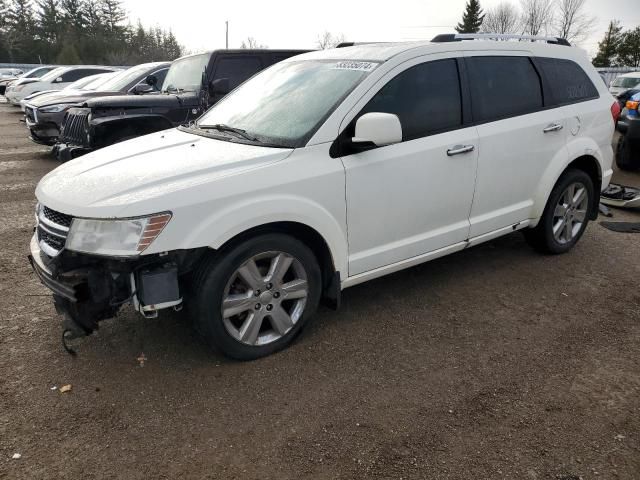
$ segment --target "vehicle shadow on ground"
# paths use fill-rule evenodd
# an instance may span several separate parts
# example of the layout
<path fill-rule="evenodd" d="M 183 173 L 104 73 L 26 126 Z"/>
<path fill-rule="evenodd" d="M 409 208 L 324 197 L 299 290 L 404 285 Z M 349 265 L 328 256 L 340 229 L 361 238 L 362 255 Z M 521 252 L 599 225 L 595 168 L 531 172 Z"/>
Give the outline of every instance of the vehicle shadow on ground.
<path fill-rule="evenodd" d="M 483 276 L 483 272 L 518 269 L 537 257 L 543 262 L 545 257 L 533 252 L 526 244 L 520 234 L 516 233 L 479 246 L 362 284 L 343 291 L 341 308 L 337 311 L 321 306 L 313 321 L 293 345 L 276 356 L 286 356 L 288 360 L 294 360 L 298 353 L 320 342 L 333 341 L 335 332 L 346 343 L 357 341 L 357 334 L 350 327 L 364 321 L 374 328 L 377 321 L 402 322 L 407 309 L 414 309 L 427 319 L 442 315 L 442 311 L 432 311 L 441 299 L 451 295 L 459 295 Z M 157 319 L 143 319 L 128 306 L 117 318 L 103 322 L 98 333 L 79 341 L 78 352 L 80 358 L 85 356 L 101 362 L 132 364 L 141 352 L 150 361 L 161 361 L 165 370 L 236 364 L 212 349 L 198 336 L 186 312 L 163 311 Z"/>

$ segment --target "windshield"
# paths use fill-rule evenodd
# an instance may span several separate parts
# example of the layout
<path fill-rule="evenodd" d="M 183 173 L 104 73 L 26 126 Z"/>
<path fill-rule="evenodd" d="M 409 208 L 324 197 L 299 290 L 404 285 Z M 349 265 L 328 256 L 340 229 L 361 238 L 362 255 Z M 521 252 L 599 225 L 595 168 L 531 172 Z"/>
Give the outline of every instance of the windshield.
<path fill-rule="evenodd" d="M 172 63 L 163 84 L 162 89 L 163 92 L 196 91 L 199 90 L 202 80 L 202 75 L 208 63 L 210 56 L 209 54 L 203 54 L 192 56 L 177 60 Z"/>
<path fill-rule="evenodd" d="M 146 64 L 130 68 L 120 72 L 115 76 L 111 78 L 103 84 L 101 85 L 101 89 L 105 91 L 119 91 L 124 89 L 131 83 L 150 69 L 150 65 Z"/>
<path fill-rule="evenodd" d="M 57 78 L 61 74 L 68 69 L 65 67 L 59 67 L 52 70 L 46 74 L 41 77 L 40 78 L 41 81 L 49 82 Z"/>
<path fill-rule="evenodd" d="M 23 77 L 26 78 L 38 78 L 49 72 L 55 68 L 56 67 L 38 67 L 26 73 Z"/>
<path fill-rule="evenodd" d="M 98 74 L 84 77 L 70 84 L 63 89 L 65 90 L 95 90 L 114 75 L 116 75 L 112 73 L 108 73 L 104 74 Z"/>
<path fill-rule="evenodd" d="M 619 77 L 615 79 L 612 85 L 614 87 L 631 88 L 635 86 L 640 83 L 640 76 L 638 77 Z"/>
<path fill-rule="evenodd" d="M 201 127 L 222 124 L 245 130 L 250 135 L 263 138 L 271 143 L 291 147 L 303 146 L 320 125 L 337 106 L 377 64 L 369 62 L 335 61 L 323 61 L 311 60 L 280 63 L 260 73 L 239 87 L 208 111 L 197 123 Z"/>

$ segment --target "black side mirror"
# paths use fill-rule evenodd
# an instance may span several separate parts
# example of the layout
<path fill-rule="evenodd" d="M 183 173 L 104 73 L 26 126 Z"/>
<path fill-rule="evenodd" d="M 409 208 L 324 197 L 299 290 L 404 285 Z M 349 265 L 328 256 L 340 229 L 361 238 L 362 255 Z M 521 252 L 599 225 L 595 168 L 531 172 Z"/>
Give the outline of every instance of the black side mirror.
<path fill-rule="evenodd" d="M 216 95 L 224 95 L 228 94 L 230 90 L 229 79 L 227 78 L 220 78 L 212 81 L 209 85 L 209 93 L 211 96 Z"/>
<path fill-rule="evenodd" d="M 140 83 L 134 86 L 133 92 L 136 94 L 142 94 L 152 92 L 155 88 L 151 85 L 143 83 Z"/>
<path fill-rule="evenodd" d="M 158 81 L 156 76 L 152 74 L 149 74 L 145 79 L 145 83 L 153 87 L 155 87 L 156 86 Z"/>

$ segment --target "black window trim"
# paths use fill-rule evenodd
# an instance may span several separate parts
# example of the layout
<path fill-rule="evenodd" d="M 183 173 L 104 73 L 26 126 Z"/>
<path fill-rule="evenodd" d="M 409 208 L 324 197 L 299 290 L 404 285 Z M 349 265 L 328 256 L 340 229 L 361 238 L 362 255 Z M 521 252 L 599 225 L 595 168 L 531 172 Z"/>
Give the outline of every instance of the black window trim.
<path fill-rule="evenodd" d="M 540 57 L 532 56 L 531 60 L 534 66 L 543 80 L 544 98 L 548 97 L 551 102 L 549 106 L 545 100 L 545 110 L 549 109 L 558 108 L 565 106 L 572 105 L 595 100 L 600 98 L 600 93 L 587 73 L 577 62 L 569 59 L 552 57 Z M 550 59 L 560 61 L 565 61 L 573 63 L 582 71 L 593 87 L 596 93 L 594 96 L 586 97 L 581 99 L 570 101 L 561 102 L 557 101 L 550 83 L 543 69 L 538 60 L 541 59 Z"/>
<path fill-rule="evenodd" d="M 524 58 L 528 59 L 533 69 L 536 73 L 540 85 L 543 108 L 535 108 L 529 111 L 522 112 L 515 114 L 506 115 L 486 120 L 480 121 L 473 119 L 473 107 L 472 109 L 473 99 L 471 93 L 470 83 L 468 83 L 468 94 L 469 102 L 471 105 L 471 116 L 472 120 L 469 126 L 477 126 L 513 118 L 519 117 L 536 113 L 558 107 L 545 107 L 545 101 L 546 97 L 543 83 L 543 79 L 537 67 L 533 62 L 531 57 L 527 55 L 499 55 L 494 54 L 490 55 L 474 55 L 471 57 L 464 57 L 465 68 L 469 69 L 468 60 L 472 58 Z M 467 82 L 471 82 L 468 74 L 466 77 Z"/>
<path fill-rule="evenodd" d="M 459 125 L 430 132 L 426 135 L 406 140 L 403 139 L 400 143 L 411 142 L 453 131 L 459 130 L 473 126 L 471 115 L 471 103 L 465 100 L 468 94 L 468 87 L 466 67 L 461 56 L 453 56 L 428 60 L 409 66 L 388 80 L 379 88 L 375 92 L 371 97 L 339 134 L 330 147 L 330 157 L 335 158 L 344 157 L 365 151 L 373 150 L 390 147 L 397 144 L 380 146 L 373 145 L 360 148 L 356 151 L 348 151 L 348 139 L 345 138 L 346 134 L 354 125 L 359 117 L 361 112 L 378 93 L 385 86 L 403 73 L 419 65 L 440 61 L 453 60 L 455 64 L 458 75 L 458 83 L 460 96 L 461 110 L 461 122 Z"/>

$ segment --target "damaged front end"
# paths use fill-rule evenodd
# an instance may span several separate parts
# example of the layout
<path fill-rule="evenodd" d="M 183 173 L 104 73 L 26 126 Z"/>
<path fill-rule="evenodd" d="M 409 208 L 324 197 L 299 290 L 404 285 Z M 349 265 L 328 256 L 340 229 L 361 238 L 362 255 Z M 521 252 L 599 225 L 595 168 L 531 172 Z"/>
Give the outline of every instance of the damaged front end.
<path fill-rule="evenodd" d="M 73 218 L 45 207 L 39 207 L 36 215 L 37 225 L 31 241 L 29 259 L 34 271 L 44 285 L 52 291 L 56 311 L 64 317 L 65 335 L 70 338 L 88 335 L 98 328 L 98 323 L 102 320 L 115 317 L 122 306 L 129 303 L 145 317 L 152 318 L 157 316 L 159 310 L 169 308 L 180 309 L 182 304 L 180 277 L 189 272 L 202 251 L 180 251 L 130 257 L 117 257 L 85 254 L 67 250 L 65 246 Z"/>

